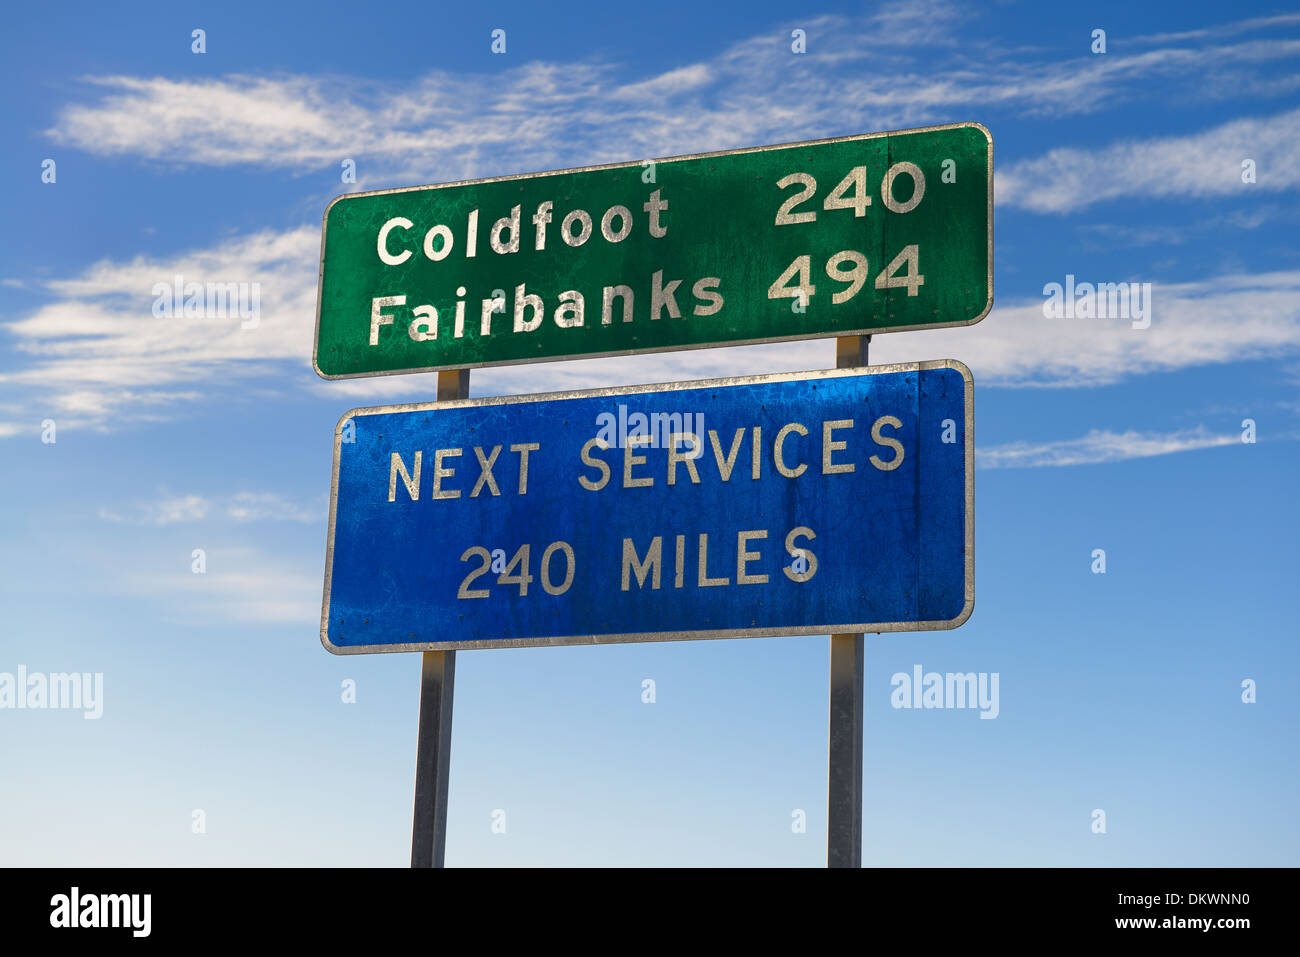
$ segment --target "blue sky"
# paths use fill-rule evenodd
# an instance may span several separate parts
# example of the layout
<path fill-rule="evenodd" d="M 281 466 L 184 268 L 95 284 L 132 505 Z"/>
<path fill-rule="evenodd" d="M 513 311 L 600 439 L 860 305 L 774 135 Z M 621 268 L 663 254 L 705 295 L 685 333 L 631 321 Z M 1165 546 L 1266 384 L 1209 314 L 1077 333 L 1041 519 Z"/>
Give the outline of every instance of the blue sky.
<path fill-rule="evenodd" d="M 983 122 L 996 140 L 995 308 L 976 327 L 878 336 L 873 362 L 960 358 L 976 380 L 976 608 L 960 630 L 867 640 L 864 862 L 899 865 L 1295 865 L 1299 862 L 1295 619 L 1300 418 L 1300 16 L 1281 4 L 764 4 L 389 6 L 138 4 L 127 14 L 88 3 L 16 9 L 0 42 L 9 73 L 0 167 L 0 672 L 103 672 L 104 716 L 91 722 L 75 711 L 0 710 L 0 864 L 403 864 L 408 861 L 419 668 L 417 655 L 330 657 L 317 639 L 333 425 L 348 407 L 431 398 L 429 375 L 323 382 L 310 369 L 321 212 L 338 193 L 961 121 Z M 458 658 L 447 864 L 824 864 L 827 644 L 824 637 L 468 652 Z M 474 371 L 473 396 L 830 367 L 833 343 L 813 342 Z M 261 324 L 151 317 L 151 286 L 176 275 L 260 283 Z M 1000 714 L 891 708 L 891 675 L 924 670 L 1000 674 Z M 1044 285 L 1077 280 L 1152 283 L 1152 324 L 1044 317 Z M 506 54 L 489 52 L 494 28 L 506 30 Z M 206 550 L 207 574 L 190 573 L 195 548 Z M 791 53 L 793 29 L 807 32 L 807 53 Z M 191 53 L 193 29 L 206 30 L 206 54 Z M 642 679 L 655 679 L 657 702 L 642 704 Z M 343 160 L 355 160 L 357 183 L 340 182 Z M 1092 833 L 1092 810 L 1106 811 L 1107 833 Z M 1242 703 L 1243 680 L 1256 681 L 1258 702 Z M 1091 52 L 1093 30 L 1106 30 L 1106 53 Z M 807 812 L 807 833 L 792 833 L 794 810 Z M 356 681 L 356 703 L 340 700 L 343 680 Z"/>

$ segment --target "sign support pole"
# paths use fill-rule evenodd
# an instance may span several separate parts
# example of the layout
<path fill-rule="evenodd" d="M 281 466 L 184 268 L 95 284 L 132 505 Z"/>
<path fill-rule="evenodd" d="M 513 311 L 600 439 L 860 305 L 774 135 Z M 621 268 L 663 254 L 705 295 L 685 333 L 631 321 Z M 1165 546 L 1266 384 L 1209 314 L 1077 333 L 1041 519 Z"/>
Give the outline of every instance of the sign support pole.
<path fill-rule="evenodd" d="M 411 868 L 440 868 L 444 867 L 455 669 L 455 651 L 427 651 L 422 653 L 421 685 L 416 768 L 411 863 Z M 438 372 L 437 401 L 466 398 L 469 394 L 469 369 Z"/>
<path fill-rule="evenodd" d="M 862 851 L 864 656 L 864 634 L 830 635 L 830 687 L 829 720 L 827 866 L 833 868 L 860 868 Z M 867 367 L 870 335 L 840 337 L 836 339 L 836 367 Z"/>

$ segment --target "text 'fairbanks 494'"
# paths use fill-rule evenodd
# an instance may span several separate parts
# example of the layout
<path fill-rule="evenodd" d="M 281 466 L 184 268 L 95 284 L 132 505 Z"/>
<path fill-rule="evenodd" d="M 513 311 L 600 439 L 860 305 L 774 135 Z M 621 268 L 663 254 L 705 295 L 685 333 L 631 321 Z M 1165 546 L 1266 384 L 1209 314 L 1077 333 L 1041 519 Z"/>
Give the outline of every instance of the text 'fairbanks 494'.
<path fill-rule="evenodd" d="M 345 195 L 332 202 L 324 218 L 314 361 L 322 377 L 337 378 L 963 325 L 982 319 L 992 305 L 992 140 L 978 123 L 946 126 L 451 184 Z"/>
<path fill-rule="evenodd" d="M 457 649 L 648 640 L 920 630 L 957 627 L 973 607 L 973 388 L 969 370 L 958 361 L 946 361 L 361 409 L 348 412 L 337 426 L 321 637 L 334 653 Z"/>

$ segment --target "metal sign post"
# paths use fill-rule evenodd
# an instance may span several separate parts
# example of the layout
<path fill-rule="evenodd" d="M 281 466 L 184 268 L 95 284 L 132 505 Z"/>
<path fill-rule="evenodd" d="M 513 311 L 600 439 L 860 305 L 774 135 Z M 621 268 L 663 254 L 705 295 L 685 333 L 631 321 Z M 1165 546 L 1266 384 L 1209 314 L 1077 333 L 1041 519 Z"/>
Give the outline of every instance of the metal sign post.
<path fill-rule="evenodd" d="M 861 632 L 830 635 L 830 694 L 829 711 L 827 867 L 861 867 L 862 835 L 864 661 L 864 636 Z M 849 336 L 836 339 L 836 368 L 867 366 L 870 336 Z"/>
<path fill-rule="evenodd" d="M 411 868 L 444 867 L 455 668 L 455 651 L 425 651 L 422 656 L 421 688 L 417 752 L 411 862 Z M 437 386 L 437 401 L 469 398 L 469 370 L 439 372 Z"/>

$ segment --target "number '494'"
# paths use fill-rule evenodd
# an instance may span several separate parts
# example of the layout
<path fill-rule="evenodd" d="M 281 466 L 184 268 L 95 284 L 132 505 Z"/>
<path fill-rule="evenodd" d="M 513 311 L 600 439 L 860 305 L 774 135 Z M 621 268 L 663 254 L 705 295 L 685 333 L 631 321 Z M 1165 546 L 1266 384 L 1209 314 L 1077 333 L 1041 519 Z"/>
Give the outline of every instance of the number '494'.
<path fill-rule="evenodd" d="M 845 250 L 831 255 L 825 266 L 827 277 L 844 286 L 832 293 L 832 303 L 838 305 L 848 301 L 855 296 L 865 283 L 868 275 L 868 261 L 866 256 L 854 250 Z M 919 245 L 913 244 L 905 247 L 874 279 L 875 289 L 906 288 L 909 297 L 918 295 L 919 288 L 925 281 L 919 270 Z M 805 255 L 796 258 L 768 288 L 768 299 L 794 298 L 806 305 L 816 292 L 811 273 L 811 256 Z"/>

